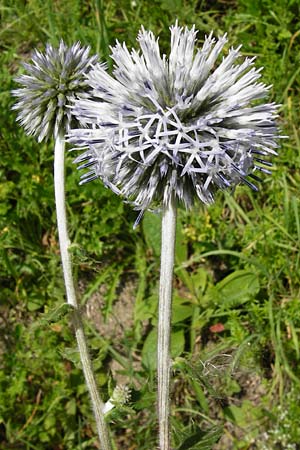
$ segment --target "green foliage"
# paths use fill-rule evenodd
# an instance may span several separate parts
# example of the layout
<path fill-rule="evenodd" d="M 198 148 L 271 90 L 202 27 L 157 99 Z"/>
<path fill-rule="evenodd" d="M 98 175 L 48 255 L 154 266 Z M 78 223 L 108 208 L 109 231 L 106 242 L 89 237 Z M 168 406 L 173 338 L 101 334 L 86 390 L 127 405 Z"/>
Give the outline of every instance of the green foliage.
<path fill-rule="evenodd" d="M 22 324 L 16 324 L 10 329 L 9 338 L 0 373 L 0 425 L 1 441 L 0 448 L 19 448 L 20 444 L 25 448 L 43 448 L 52 449 L 64 442 L 67 447 L 74 441 L 79 443 L 82 437 L 86 436 L 87 430 L 90 426 L 88 422 L 91 418 L 91 413 L 87 405 L 87 392 L 81 374 L 81 370 L 72 368 L 70 362 L 61 356 L 60 351 L 62 340 L 73 345 L 73 341 L 65 322 L 64 326 L 56 325 L 50 328 L 37 328 L 27 327 Z M 75 448 L 87 448 L 77 446 Z"/>
<path fill-rule="evenodd" d="M 209 208 L 195 207 L 192 212 L 178 211 L 178 219 L 172 324 L 173 385 L 172 390 L 172 446 L 178 449 L 296 449 L 299 444 L 300 315 L 299 300 L 300 274 L 300 222 L 299 217 L 300 119 L 300 8 L 298 0 L 177 1 L 111 0 L 80 1 L 2 0 L 0 7 L 0 152 L 0 281 L 0 449 L 94 449 L 95 429 L 69 321 L 69 310 L 65 306 L 55 218 L 53 183 L 53 143 L 39 145 L 16 125 L 10 90 L 15 87 L 13 77 L 22 71 L 21 62 L 29 59 L 33 47 L 43 48 L 47 40 L 56 45 L 61 37 L 69 44 L 79 39 L 106 60 L 114 40 L 126 40 L 129 47 L 136 45 L 136 35 L 141 24 L 159 34 L 164 53 L 169 49 L 169 27 L 177 17 L 180 24 L 197 25 L 199 42 L 213 29 L 216 35 L 228 31 L 229 46 L 243 43 L 243 55 L 258 55 L 257 64 L 264 66 L 263 79 L 271 87 L 271 100 L 282 104 L 280 111 L 282 134 L 290 137 L 282 140 L 271 178 L 266 176 L 257 195 L 242 187 L 237 188 L 233 196 L 220 193 L 215 204 Z M 88 339 L 102 396 L 107 400 L 115 384 L 127 384 L 133 389 L 130 404 L 113 410 L 109 418 L 117 448 L 147 450 L 156 446 L 155 377 L 155 350 L 160 242 L 160 214 L 147 213 L 136 231 L 131 229 L 137 214 L 98 181 L 80 188 L 71 155 L 67 156 L 67 205 L 73 257 L 83 311 L 92 311 L 86 320 Z"/>
<path fill-rule="evenodd" d="M 178 449 L 179 450 L 210 450 L 214 444 L 218 441 L 221 435 L 221 429 L 215 428 L 208 430 L 204 431 L 198 428 L 194 433 L 185 439 Z"/>

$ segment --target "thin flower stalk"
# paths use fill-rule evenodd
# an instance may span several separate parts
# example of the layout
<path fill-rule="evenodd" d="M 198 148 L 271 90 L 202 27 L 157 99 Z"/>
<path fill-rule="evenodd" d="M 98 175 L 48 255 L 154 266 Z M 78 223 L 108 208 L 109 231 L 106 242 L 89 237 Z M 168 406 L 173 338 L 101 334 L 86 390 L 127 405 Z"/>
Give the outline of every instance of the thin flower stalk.
<path fill-rule="evenodd" d="M 86 384 L 90 395 L 100 443 L 102 450 L 111 450 L 109 434 L 104 418 L 103 409 L 104 405 L 99 394 L 86 341 L 81 313 L 76 294 L 72 272 L 72 265 L 70 251 L 70 241 L 67 229 L 67 223 L 65 189 L 65 133 L 78 122 L 70 113 L 70 104 L 79 96 L 84 96 L 87 87 L 86 75 L 96 62 L 98 58 L 89 56 L 89 48 L 82 48 L 78 42 L 69 48 L 61 41 L 58 50 L 48 44 L 44 54 L 36 50 L 32 58 L 32 64 L 23 64 L 28 73 L 20 76 L 15 80 L 23 86 L 11 92 L 19 99 L 13 108 L 19 112 L 17 119 L 29 135 L 34 135 L 38 141 L 49 140 L 53 135 L 55 140 L 54 159 L 54 182 L 57 222 L 60 250 L 66 292 L 67 302 L 72 308 L 71 315 Z"/>
<path fill-rule="evenodd" d="M 66 294 L 68 304 L 77 309 L 78 306 L 72 272 L 72 265 L 69 251 L 70 245 L 70 240 L 68 235 L 67 226 L 66 206 L 65 187 L 65 142 L 64 133 L 60 132 L 55 140 L 54 159 L 54 179 L 55 199 L 57 222 L 60 250 L 60 254 L 62 263 Z"/>

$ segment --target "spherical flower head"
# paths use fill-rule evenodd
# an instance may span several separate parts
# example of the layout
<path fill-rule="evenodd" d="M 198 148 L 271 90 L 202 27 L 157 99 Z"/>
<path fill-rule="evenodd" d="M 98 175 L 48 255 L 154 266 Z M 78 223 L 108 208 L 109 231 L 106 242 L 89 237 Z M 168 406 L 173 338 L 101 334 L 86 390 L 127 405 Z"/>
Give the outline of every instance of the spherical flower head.
<path fill-rule="evenodd" d="M 13 108 L 19 112 L 17 119 L 24 127 L 27 134 L 36 136 L 39 142 L 47 140 L 52 136 L 56 137 L 58 132 L 67 133 L 71 126 L 76 126 L 76 119 L 71 113 L 70 106 L 78 95 L 85 92 L 87 88 L 86 75 L 98 61 L 97 56 L 89 56 L 90 47 L 81 47 L 79 42 L 68 48 L 61 39 L 58 49 L 49 44 L 46 47 L 45 53 L 35 50 L 32 57 L 31 63 L 23 63 L 27 72 L 14 80 L 21 84 L 21 88 L 13 90 L 12 94 L 19 99 Z"/>
<path fill-rule="evenodd" d="M 141 29 L 137 39 L 141 51 L 128 51 L 126 45 L 118 43 L 111 49 L 114 68 L 112 76 L 99 64 L 88 75 L 88 81 L 91 88 L 90 98 L 75 101 L 74 114 L 86 128 L 72 129 L 69 140 L 85 150 L 76 160 L 80 168 L 90 168 L 82 177 L 81 184 L 99 177 L 108 186 L 134 204 L 141 211 L 166 204 L 172 195 L 189 209 L 197 198 L 207 204 L 212 203 L 216 189 L 234 188 L 240 181 L 257 190 L 250 179 L 259 180 L 256 174 L 260 172 L 271 173 L 267 168 L 271 163 L 265 158 L 276 153 L 278 133 L 275 122 L 277 107 L 274 103 L 261 104 L 256 101 L 266 96 L 269 87 L 257 81 L 260 77 L 260 69 L 253 68 L 254 58 L 245 58 L 240 62 L 240 47 L 230 49 L 221 60 L 220 56 L 227 41 L 226 35 L 215 39 L 212 34 L 205 38 L 202 48 L 195 49 L 196 29 L 181 28 L 176 24 L 171 27 L 171 49 L 169 57 L 161 56 L 158 41 L 151 32 Z"/>

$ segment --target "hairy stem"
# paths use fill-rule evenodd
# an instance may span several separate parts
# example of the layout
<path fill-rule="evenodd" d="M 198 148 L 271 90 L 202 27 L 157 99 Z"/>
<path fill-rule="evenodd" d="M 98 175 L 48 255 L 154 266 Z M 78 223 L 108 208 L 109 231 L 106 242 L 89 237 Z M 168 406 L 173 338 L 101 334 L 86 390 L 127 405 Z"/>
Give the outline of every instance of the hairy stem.
<path fill-rule="evenodd" d="M 109 435 L 102 410 L 104 405 L 101 399 L 98 391 L 85 337 L 83 324 L 80 311 L 77 300 L 72 273 L 72 269 L 71 260 L 69 252 L 70 241 L 68 236 L 67 225 L 65 201 L 65 142 L 63 134 L 61 132 L 57 137 L 55 141 L 54 174 L 55 194 L 57 221 L 60 249 L 67 300 L 68 304 L 72 306 L 72 321 L 74 328 L 81 361 L 86 382 L 91 399 L 99 438 L 102 450 L 111 450 Z"/>
<path fill-rule="evenodd" d="M 160 279 L 159 302 L 158 334 L 157 355 L 158 404 L 159 438 L 160 450 L 170 450 L 170 433 L 169 426 L 170 404 L 169 394 L 170 386 L 170 371 L 171 367 L 170 348 L 171 315 L 172 295 L 172 286 L 175 245 L 176 223 L 176 207 L 174 199 L 170 199 L 169 204 L 163 207 L 162 220 L 161 264 Z"/>

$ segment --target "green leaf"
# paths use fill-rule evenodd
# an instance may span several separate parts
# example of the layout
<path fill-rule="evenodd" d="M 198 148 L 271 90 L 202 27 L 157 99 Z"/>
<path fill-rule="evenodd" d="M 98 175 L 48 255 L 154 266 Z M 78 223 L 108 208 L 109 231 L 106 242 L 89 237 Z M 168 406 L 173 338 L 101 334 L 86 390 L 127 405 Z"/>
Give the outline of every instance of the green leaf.
<path fill-rule="evenodd" d="M 155 370 L 156 366 L 156 358 L 157 350 L 156 352 L 157 340 L 157 330 L 153 328 L 146 338 L 144 344 L 142 351 L 142 362 L 144 366 L 148 369 L 153 370 Z"/>
<path fill-rule="evenodd" d="M 140 304 L 136 305 L 135 312 L 135 321 L 140 322 L 144 321 L 145 320 L 152 319 L 156 316 L 157 306 L 157 302 L 158 300 L 157 295 L 153 295 L 138 303 Z"/>
<path fill-rule="evenodd" d="M 157 366 L 156 360 L 157 356 L 157 329 L 153 329 L 148 335 L 144 343 L 142 354 L 142 361 L 145 367 L 150 370 L 155 370 Z M 171 357 L 174 358 L 178 356 L 183 352 L 185 343 L 184 334 L 184 330 L 180 330 L 172 332 L 171 337 Z"/>
<path fill-rule="evenodd" d="M 196 271 L 192 273 L 188 272 L 185 268 L 181 267 L 175 270 L 176 274 L 189 290 L 191 295 L 195 296 L 197 299 L 201 298 L 206 288 L 208 275 L 206 270 L 200 267 Z"/>
<path fill-rule="evenodd" d="M 193 312 L 193 306 L 190 304 L 186 305 L 186 299 L 183 299 L 177 296 L 174 296 L 173 302 L 172 315 L 172 324 L 175 324 L 179 322 L 183 322 L 186 319 L 192 316 Z"/>
<path fill-rule="evenodd" d="M 142 225 L 145 238 L 147 244 L 153 251 L 156 256 L 160 256 L 161 242 L 161 215 L 149 212 L 146 212 L 143 219 Z M 175 247 L 176 263 L 179 264 L 187 260 L 187 247 L 184 242 L 184 238 L 182 230 L 182 224 L 180 220 L 181 219 L 177 219 L 176 226 L 176 240 Z"/>
<path fill-rule="evenodd" d="M 187 259 L 187 246 L 185 242 L 184 241 L 184 237 L 182 229 L 182 223 L 179 217 L 177 217 L 176 228 L 176 237 L 175 250 L 176 264 L 180 264 L 186 261 Z"/>
<path fill-rule="evenodd" d="M 207 271 L 203 268 L 199 267 L 196 271 L 192 273 L 191 278 L 193 283 L 194 289 L 198 296 L 202 294 L 205 290 L 207 283 L 207 279 L 208 275 Z"/>
<path fill-rule="evenodd" d="M 196 432 L 192 435 L 185 439 L 178 449 L 179 450 L 211 450 L 213 445 L 219 440 L 222 434 L 222 428 L 213 428 L 209 430 L 204 431 L 198 428 Z"/>
<path fill-rule="evenodd" d="M 141 392 L 133 392 L 132 401 L 133 399 L 135 411 L 136 410 L 138 411 L 143 410 L 150 410 L 152 409 L 156 399 L 156 394 L 154 390 L 153 391 L 149 391 L 149 384 L 146 383 L 143 387 Z"/>
<path fill-rule="evenodd" d="M 179 330 L 171 333 L 171 357 L 174 358 L 180 355 L 184 351 L 185 341 L 184 335 L 184 331 L 185 330 L 181 329 Z"/>
<path fill-rule="evenodd" d="M 77 368 L 81 368 L 80 358 L 79 353 L 77 348 L 72 348 L 68 347 L 61 350 L 60 352 L 63 358 L 64 358 L 67 360 L 72 362 Z"/>
<path fill-rule="evenodd" d="M 39 297 L 31 297 L 27 304 L 27 309 L 31 312 L 35 311 L 41 308 L 43 305 L 45 301 L 43 298 Z"/>
<path fill-rule="evenodd" d="M 73 310 L 72 306 L 66 303 L 63 303 L 57 307 L 52 309 L 48 312 L 42 315 L 41 319 L 38 323 L 38 325 L 44 325 L 57 322 L 67 315 L 69 312 Z"/>
<path fill-rule="evenodd" d="M 72 415 L 75 416 L 77 408 L 76 402 L 74 397 L 66 403 L 65 408 L 68 415 Z"/>
<path fill-rule="evenodd" d="M 112 278 L 108 287 L 108 291 L 105 295 L 106 304 L 105 302 L 105 308 L 103 309 L 105 321 L 107 321 L 109 315 L 112 311 L 112 307 L 113 303 L 116 298 L 117 294 L 116 293 L 117 288 L 120 282 L 120 277 L 123 271 L 123 267 L 121 264 L 120 266 L 115 268 L 114 272 L 112 274 Z"/>
<path fill-rule="evenodd" d="M 50 429 L 55 427 L 56 423 L 56 419 L 54 415 L 52 414 L 48 414 L 44 421 L 44 425 L 45 429 L 49 431 Z"/>
<path fill-rule="evenodd" d="M 235 424 L 239 427 L 244 428 L 250 423 L 263 417 L 264 413 L 259 407 L 255 407 L 249 400 L 244 400 L 241 406 L 239 407 L 235 405 L 230 405 L 232 406 L 225 407 L 223 411 L 226 418 Z"/>
<path fill-rule="evenodd" d="M 180 11 L 180 10 L 183 6 L 182 4 L 182 0 L 162 0 L 162 8 L 173 13 Z"/>
<path fill-rule="evenodd" d="M 211 297 L 213 296 L 213 300 L 221 303 L 223 307 L 228 307 L 228 308 L 240 305 L 252 299 L 259 291 L 259 281 L 258 277 L 254 272 L 247 270 L 237 270 L 226 277 L 221 281 L 217 285 L 211 289 L 208 295 Z"/>
<path fill-rule="evenodd" d="M 157 214 L 149 212 L 145 212 L 142 224 L 144 234 L 146 242 L 148 247 L 152 249 L 155 255 L 160 255 L 161 239 L 161 216 Z"/>

